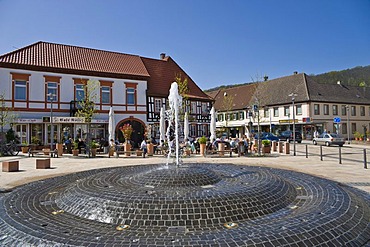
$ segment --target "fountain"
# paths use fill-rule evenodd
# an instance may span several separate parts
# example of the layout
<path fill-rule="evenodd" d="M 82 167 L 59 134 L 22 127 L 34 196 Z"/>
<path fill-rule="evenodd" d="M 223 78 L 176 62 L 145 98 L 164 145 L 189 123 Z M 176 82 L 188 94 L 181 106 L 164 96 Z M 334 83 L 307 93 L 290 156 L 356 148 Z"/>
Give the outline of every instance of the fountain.
<path fill-rule="evenodd" d="M 158 164 L 98 169 L 48 179 L 23 185 L 0 197 L 0 246 L 7 246 L 365 246 L 370 244 L 370 196 L 364 192 L 324 179 L 291 171 L 253 166 L 243 166 L 231 164 L 199 164 L 185 163 L 180 165 L 178 153 L 176 153 L 176 164 Z M 171 97 L 172 115 L 169 119 L 174 130 L 175 150 L 178 151 L 178 120 L 176 116 L 179 97 Z M 167 129 L 167 140 L 173 141 L 170 137 L 170 129 Z"/>
<path fill-rule="evenodd" d="M 167 164 L 168 165 L 172 152 L 172 147 L 174 146 L 176 161 L 176 165 L 179 166 L 180 164 L 180 157 L 179 150 L 180 152 L 179 139 L 179 116 L 180 110 L 182 106 L 182 98 L 178 91 L 178 85 L 175 81 L 171 85 L 169 94 L 168 99 L 170 108 L 166 115 L 167 115 L 168 121 L 168 127 L 166 133 L 166 138 L 168 143 L 169 149 Z M 172 138 L 171 132 L 171 128 L 174 128 L 174 138 Z M 174 127 L 173 125 L 174 122 Z"/>

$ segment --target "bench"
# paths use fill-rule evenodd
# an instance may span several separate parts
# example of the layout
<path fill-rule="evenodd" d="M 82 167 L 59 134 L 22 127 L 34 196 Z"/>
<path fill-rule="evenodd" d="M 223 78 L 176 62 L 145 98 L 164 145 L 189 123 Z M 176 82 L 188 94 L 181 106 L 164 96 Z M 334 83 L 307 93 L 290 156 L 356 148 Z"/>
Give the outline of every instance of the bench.
<path fill-rule="evenodd" d="M 5 172 L 12 172 L 19 171 L 19 161 L 3 161 L 2 164 L 2 171 Z"/>
<path fill-rule="evenodd" d="M 141 157 L 145 158 L 145 153 L 141 150 L 133 150 L 129 151 L 116 151 L 116 152 L 119 157 L 119 154 L 125 154 L 126 156 L 130 156 L 132 154 L 136 154 L 136 156 L 143 156 Z"/>
<path fill-rule="evenodd" d="M 42 159 L 36 159 L 36 169 L 46 169 L 50 168 L 50 158 L 46 158 Z"/>
<path fill-rule="evenodd" d="M 40 150 L 34 150 L 30 148 L 29 148 L 28 152 L 28 156 L 31 157 L 31 156 L 34 157 L 34 155 L 49 155 L 50 151 Z M 58 159 L 58 151 L 59 150 L 55 149 L 54 150 L 52 153 L 51 157 L 57 157 Z"/>
<path fill-rule="evenodd" d="M 232 157 L 233 150 L 229 149 L 224 149 L 226 150 L 219 150 L 215 151 L 220 155 L 218 156 L 225 156 L 222 154 L 226 153 L 229 153 L 229 156 Z"/>

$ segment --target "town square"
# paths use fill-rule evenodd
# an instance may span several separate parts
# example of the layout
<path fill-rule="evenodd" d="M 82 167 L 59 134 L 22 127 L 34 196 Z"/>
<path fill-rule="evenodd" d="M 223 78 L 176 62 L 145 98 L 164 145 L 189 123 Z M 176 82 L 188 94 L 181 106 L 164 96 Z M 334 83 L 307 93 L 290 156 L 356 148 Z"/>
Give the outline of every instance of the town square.
<path fill-rule="evenodd" d="M 0 1 L 0 29 L 4 35 L 0 42 L 0 160 L 2 167 L 0 174 L 0 246 L 295 246 L 370 246 L 370 73 L 368 44 L 370 40 L 368 10 L 370 5 L 367 1 L 320 2 L 298 3 L 288 0 L 279 4 L 272 1 L 140 1 L 57 1 Z"/>

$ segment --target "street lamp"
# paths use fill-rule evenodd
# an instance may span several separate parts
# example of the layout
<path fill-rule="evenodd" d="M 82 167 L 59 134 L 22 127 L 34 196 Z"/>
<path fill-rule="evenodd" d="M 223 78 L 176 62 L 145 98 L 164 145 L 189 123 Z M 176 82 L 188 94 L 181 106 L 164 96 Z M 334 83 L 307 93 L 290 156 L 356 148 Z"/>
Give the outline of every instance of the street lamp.
<path fill-rule="evenodd" d="M 349 145 L 350 143 L 350 130 L 349 115 L 349 105 L 344 106 L 346 107 L 347 115 L 347 139 Z"/>
<path fill-rule="evenodd" d="M 292 97 L 292 101 L 293 113 L 293 155 L 296 156 L 296 147 L 295 138 L 296 140 L 295 135 L 295 106 L 294 108 L 295 97 L 298 95 L 294 93 L 289 94 L 290 97 Z"/>
<path fill-rule="evenodd" d="M 54 97 L 57 95 L 50 93 L 48 95 L 47 93 L 48 99 L 49 99 L 51 104 L 50 113 L 50 124 L 51 128 L 50 133 L 50 137 L 51 141 L 50 146 L 50 156 L 53 157 L 53 142 L 54 136 L 53 119 L 53 103 Z"/>

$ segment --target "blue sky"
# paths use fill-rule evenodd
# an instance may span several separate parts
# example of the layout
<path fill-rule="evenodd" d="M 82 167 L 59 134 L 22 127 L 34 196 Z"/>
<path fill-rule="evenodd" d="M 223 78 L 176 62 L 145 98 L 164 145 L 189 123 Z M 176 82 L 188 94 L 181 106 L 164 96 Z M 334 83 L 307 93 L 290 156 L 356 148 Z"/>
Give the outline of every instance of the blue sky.
<path fill-rule="evenodd" d="M 370 65 L 370 0 L 235 0 L 140 0 L 122 1 L 44 0 L 0 0 L 0 55 L 39 41 L 45 41 L 120 52 L 154 58 L 159 58 L 159 54 L 163 52 L 172 57 L 192 78 L 204 90 L 220 85 L 237 84 L 258 80 L 267 74 L 270 79 L 290 75 L 295 71 L 315 74 L 361 66 Z"/>

